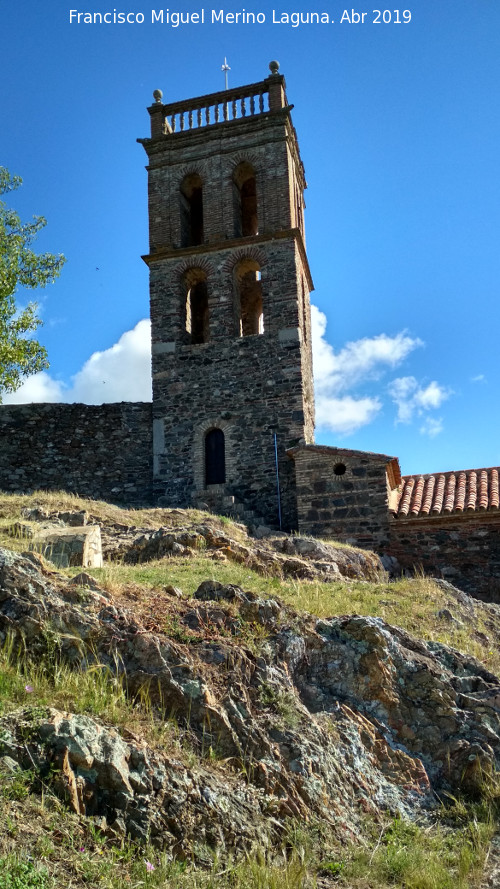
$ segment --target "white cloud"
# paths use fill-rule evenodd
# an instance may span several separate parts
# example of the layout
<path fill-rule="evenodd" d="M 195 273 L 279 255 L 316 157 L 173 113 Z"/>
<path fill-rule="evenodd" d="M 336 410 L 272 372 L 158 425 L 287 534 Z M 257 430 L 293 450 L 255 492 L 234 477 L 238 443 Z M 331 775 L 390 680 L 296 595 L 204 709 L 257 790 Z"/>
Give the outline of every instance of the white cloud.
<path fill-rule="evenodd" d="M 64 400 L 62 396 L 63 388 L 62 384 L 55 380 L 46 371 L 42 371 L 26 379 L 18 390 L 11 393 L 7 393 L 2 396 L 2 401 L 4 404 L 25 403 L 59 402 Z"/>
<path fill-rule="evenodd" d="M 419 430 L 421 434 L 426 435 L 432 438 L 436 436 L 441 433 L 443 429 L 443 425 L 442 418 L 434 418 L 427 416 Z"/>
<path fill-rule="evenodd" d="M 123 401 L 151 401 L 151 366 L 150 321 L 144 318 L 132 330 L 125 332 L 113 346 L 106 350 L 93 353 L 73 379 L 71 385 L 67 387 L 51 377 L 48 373 L 42 372 L 28 378 L 16 392 L 4 396 L 3 403 L 58 402 L 78 402 L 90 404 Z"/>
<path fill-rule="evenodd" d="M 151 363 L 150 322 L 144 318 L 131 330 L 124 333 L 115 345 L 104 351 L 93 353 L 73 379 L 73 384 L 69 394 L 64 400 L 92 404 L 121 401 L 151 401 Z"/>
<path fill-rule="evenodd" d="M 314 369 L 317 425 L 343 435 L 350 434 L 373 421 L 382 408 L 382 402 L 378 396 L 343 394 L 359 384 L 378 379 L 388 367 L 394 367 L 400 363 L 415 349 L 423 345 L 421 340 L 409 336 L 403 331 L 392 337 L 385 334 L 348 343 L 337 354 L 325 338 L 327 318 L 316 306 L 311 306 L 312 338 Z"/>
<path fill-rule="evenodd" d="M 375 420 L 383 406 L 381 394 L 376 392 L 353 392 L 356 386 L 374 384 L 387 369 L 396 367 L 415 349 L 423 345 L 422 340 L 410 337 L 404 330 L 393 337 L 383 334 L 350 342 L 336 353 L 325 337 L 327 320 L 325 314 L 311 306 L 317 425 L 340 435 L 349 435 Z M 151 371 L 150 322 L 144 318 L 131 330 L 126 332 L 109 349 L 93 353 L 67 386 L 43 371 L 25 381 L 17 392 L 4 396 L 4 403 L 55 402 L 80 402 L 90 404 L 119 401 L 151 401 Z M 425 416 L 428 411 L 438 408 L 452 392 L 434 381 L 422 387 L 413 375 L 394 379 L 389 387 L 389 392 L 398 409 L 397 422 L 409 423 L 416 417 L 426 417 L 420 428 L 422 434 L 433 436 L 441 432 L 442 422 Z"/>
<path fill-rule="evenodd" d="M 471 377 L 470 380 L 472 382 L 487 382 L 486 378 L 484 374 L 478 374 L 478 375 Z"/>
<path fill-rule="evenodd" d="M 336 398 L 331 396 L 327 397 L 318 394 L 316 398 L 316 415 L 317 425 L 323 428 L 328 429 L 341 435 L 347 435 L 351 434 L 363 426 L 372 422 L 380 411 L 382 404 L 377 397 L 363 397 L 357 398 L 347 395 Z"/>
<path fill-rule="evenodd" d="M 312 338 L 316 387 L 318 390 L 327 389 L 346 390 L 367 379 L 379 378 L 385 367 L 394 367 L 403 361 L 415 348 L 423 346 L 421 339 L 409 337 L 404 330 L 393 337 L 383 334 L 370 338 L 365 338 L 346 344 L 337 354 L 325 338 L 327 318 L 314 304 L 311 308 Z"/>
<path fill-rule="evenodd" d="M 388 387 L 389 394 L 398 408 L 397 422 L 410 423 L 415 415 L 422 416 L 425 411 L 439 408 L 444 401 L 452 394 L 451 390 L 433 381 L 423 388 L 414 376 L 395 378 Z M 427 428 L 426 434 L 437 434 L 437 432 L 430 433 Z M 421 427 L 421 433 L 425 427 Z M 442 431 L 440 427 L 437 431 Z"/>

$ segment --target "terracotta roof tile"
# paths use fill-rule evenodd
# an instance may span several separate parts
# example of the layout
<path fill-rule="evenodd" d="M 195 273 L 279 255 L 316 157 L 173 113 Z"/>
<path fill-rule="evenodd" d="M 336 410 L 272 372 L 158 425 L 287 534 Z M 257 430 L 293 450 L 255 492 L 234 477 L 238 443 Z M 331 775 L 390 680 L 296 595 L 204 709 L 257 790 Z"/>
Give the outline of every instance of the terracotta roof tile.
<path fill-rule="evenodd" d="M 499 467 L 455 472 L 449 472 L 433 475 L 425 475 L 403 476 L 399 489 L 399 494 L 396 507 L 393 511 L 396 516 L 413 518 L 446 515 L 456 513 L 500 510 Z"/>
<path fill-rule="evenodd" d="M 413 501 L 410 508 L 411 515 L 417 515 L 421 509 L 423 492 L 424 490 L 424 479 L 422 476 L 416 481 L 415 489 L 413 495 Z"/>
<path fill-rule="evenodd" d="M 421 513 L 424 515 L 428 515 L 431 509 L 433 500 L 433 495 L 436 481 L 434 475 L 427 478 L 425 485 L 425 491 Z"/>
<path fill-rule="evenodd" d="M 490 499 L 492 508 L 499 508 L 500 504 L 499 488 L 499 484 L 498 469 L 491 469 L 490 487 Z"/>
<path fill-rule="evenodd" d="M 443 512 L 449 513 L 453 511 L 455 501 L 456 481 L 456 477 L 454 473 L 451 473 L 447 480 L 445 494 L 445 498 Z"/>
<path fill-rule="evenodd" d="M 458 477 L 458 481 L 456 494 L 455 501 L 455 510 L 461 513 L 464 509 L 465 503 L 465 498 L 467 478 L 465 472 L 460 472 Z"/>
<path fill-rule="evenodd" d="M 402 482 L 402 489 L 398 512 L 402 515 L 407 515 L 410 509 L 411 497 L 415 483 L 415 477 L 409 477 Z"/>
<path fill-rule="evenodd" d="M 446 481 L 445 477 L 442 473 L 438 478 L 437 483 L 435 490 L 434 499 L 431 510 L 433 514 L 441 513 L 443 504 L 444 497 L 445 481 Z"/>

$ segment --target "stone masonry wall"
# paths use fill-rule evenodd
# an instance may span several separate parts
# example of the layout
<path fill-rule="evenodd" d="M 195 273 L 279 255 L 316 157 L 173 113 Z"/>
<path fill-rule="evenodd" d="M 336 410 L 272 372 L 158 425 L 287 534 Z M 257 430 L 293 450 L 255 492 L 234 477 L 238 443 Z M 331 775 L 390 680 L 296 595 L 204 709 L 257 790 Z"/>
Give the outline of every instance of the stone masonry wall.
<path fill-rule="evenodd" d="M 305 424 L 300 357 L 300 334 L 295 326 L 277 333 L 226 339 L 195 345 L 175 345 L 174 352 L 158 352 L 153 358 L 155 485 L 155 491 L 164 503 L 174 506 L 190 506 L 204 491 L 203 439 L 206 432 L 213 427 L 222 428 L 225 437 L 226 477 L 226 493 L 234 496 L 268 523 L 276 527 L 278 522 L 274 437 L 277 433 L 283 515 L 285 527 L 296 527 L 294 467 L 286 455 L 286 449 L 303 438 Z"/>
<path fill-rule="evenodd" d="M 38 489 L 71 491 L 82 496 L 133 506 L 152 505 L 152 406 L 148 403 L 119 403 L 94 406 L 79 404 L 52 404 L 0 405 L 0 489 L 9 492 L 28 492 Z"/>
<path fill-rule="evenodd" d="M 295 464 L 297 492 L 298 525 L 300 533 L 331 538 L 380 552 L 386 551 L 389 544 L 388 480 L 389 470 L 396 461 L 389 456 L 316 445 L 309 445 L 292 449 L 290 454 Z"/>
<path fill-rule="evenodd" d="M 445 579 L 467 592 L 486 601 L 500 603 L 500 513 L 477 513 L 422 519 L 391 519 L 389 553 L 397 558 L 401 567 L 410 570 L 423 570 L 425 574 Z"/>

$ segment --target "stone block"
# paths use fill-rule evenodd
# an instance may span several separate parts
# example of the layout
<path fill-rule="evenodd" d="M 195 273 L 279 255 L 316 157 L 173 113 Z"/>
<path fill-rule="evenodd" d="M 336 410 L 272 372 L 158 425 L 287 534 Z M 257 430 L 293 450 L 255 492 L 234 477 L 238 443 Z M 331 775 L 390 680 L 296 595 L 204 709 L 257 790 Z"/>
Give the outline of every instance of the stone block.
<path fill-rule="evenodd" d="M 29 545 L 30 550 L 41 553 L 46 559 L 61 568 L 80 566 L 86 568 L 103 566 L 100 526 L 96 525 L 86 525 L 78 528 L 74 527 L 66 528 L 54 527 L 42 529 L 36 533 Z"/>

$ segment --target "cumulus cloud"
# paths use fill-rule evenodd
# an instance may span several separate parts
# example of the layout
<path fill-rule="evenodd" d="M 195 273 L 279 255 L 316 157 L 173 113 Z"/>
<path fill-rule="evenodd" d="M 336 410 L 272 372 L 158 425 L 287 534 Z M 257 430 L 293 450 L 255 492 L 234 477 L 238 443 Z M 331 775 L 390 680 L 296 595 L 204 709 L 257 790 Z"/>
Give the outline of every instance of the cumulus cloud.
<path fill-rule="evenodd" d="M 150 322 L 144 318 L 131 330 L 124 333 L 115 345 L 104 351 L 93 353 L 73 379 L 71 398 L 64 398 L 65 401 L 73 401 L 94 404 L 105 402 L 128 401 L 151 401 L 151 365 Z"/>
<path fill-rule="evenodd" d="M 432 438 L 436 436 L 441 433 L 443 429 L 443 425 L 442 418 L 438 418 L 426 417 L 419 430 L 421 434 L 426 435 Z"/>
<path fill-rule="evenodd" d="M 382 402 L 378 396 L 345 394 L 361 383 L 378 379 L 387 368 L 393 368 L 403 361 L 414 349 L 424 345 L 420 339 L 410 337 L 404 330 L 393 337 L 383 334 L 370 338 L 364 338 L 347 344 L 337 353 L 325 338 L 327 318 L 316 306 L 311 306 L 312 338 L 314 366 L 317 424 L 345 436 L 373 421 L 382 408 Z"/>
<path fill-rule="evenodd" d="M 348 435 L 353 433 L 359 428 L 372 422 L 380 411 L 383 403 L 376 397 L 357 397 L 346 395 L 338 398 L 332 397 L 322 397 L 321 395 L 316 397 L 316 418 L 318 427 L 327 428 L 341 435 Z"/>
<path fill-rule="evenodd" d="M 410 337 L 404 330 L 393 337 L 383 334 L 370 338 L 364 338 L 346 344 L 337 354 L 325 338 L 327 322 L 326 315 L 313 305 L 311 309 L 312 339 L 313 347 L 316 389 L 339 390 L 350 389 L 362 380 L 379 378 L 384 368 L 397 366 L 416 348 L 424 345 L 420 339 Z"/>
<path fill-rule="evenodd" d="M 151 367 L 150 322 L 144 318 L 133 329 L 124 333 L 115 344 L 108 349 L 93 353 L 73 379 L 69 387 L 52 378 L 47 372 L 39 373 L 27 379 L 17 391 L 3 397 L 4 403 L 55 402 L 79 402 L 89 404 L 124 401 L 151 401 Z"/>
<path fill-rule="evenodd" d="M 421 386 L 414 376 L 395 378 L 388 387 L 389 394 L 397 407 L 397 423 L 410 423 L 417 416 L 422 416 L 426 411 L 439 408 L 443 402 L 449 398 L 452 393 L 450 389 L 441 385 L 434 380 L 425 386 Z M 432 433 L 428 431 L 430 424 L 424 424 L 420 431 L 427 427 L 427 434 L 436 435 L 442 427 Z"/>
<path fill-rule="evenodd" d="M 63 401 L 63 388 L 62 384 L 54 379 L 46 371 L 42 371 L 27 378 L 20 387 L 19 389 L 11 393 L 7 393 L 2 396 L 2 403 L 7 404 L 54 402 Z"/>

